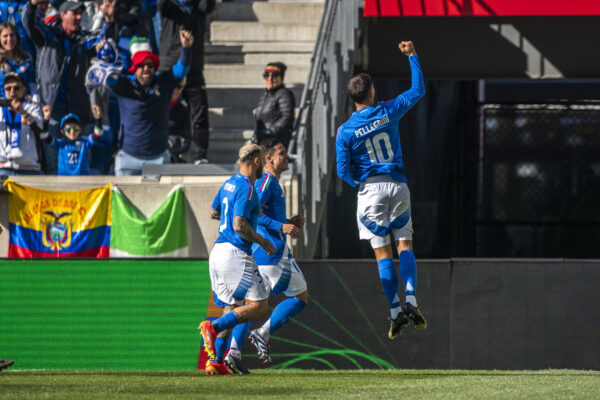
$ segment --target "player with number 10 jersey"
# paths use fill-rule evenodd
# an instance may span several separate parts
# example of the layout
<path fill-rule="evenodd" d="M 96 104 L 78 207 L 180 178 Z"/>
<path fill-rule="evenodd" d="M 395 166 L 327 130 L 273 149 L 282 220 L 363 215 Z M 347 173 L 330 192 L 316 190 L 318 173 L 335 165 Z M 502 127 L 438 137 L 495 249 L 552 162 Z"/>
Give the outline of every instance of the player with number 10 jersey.
<path fill-rule="evenodd" d="M 395 339 L 411 321 L 417 329 L 426 329 L 427 322 L 418 308 L 416 298 L 416 263 L 412 247 L 412 225 L 409 190 L 406 184 L 398 124 L 399 119 L 424 96 L 425 88 L 422 71 L 412 41 L 399 42 L 399 50 L 408 57 L 411 70 L 412 85 L 410 89 L 388 101 L 375 103 L 375 92 L 371 77 L 365 73 L 354 76 L 348 83 L 348 93 L 356 107 L 356 112 L 338 129 L 336 141 L 337 165 L 338 176 L 353 187 L 359 187 L 357 199 L 357 219 L 360 239 L 369 240 L 375 255 L 384 292 L 389 303 L 391 324 L 388 337 Z M 398 279 L 393 260 L 393 251 L 390 238 L 393 234 L 400 260 L 399 271 L 405 285 L 406 302 L 403 308 L 398 295 Z"/>

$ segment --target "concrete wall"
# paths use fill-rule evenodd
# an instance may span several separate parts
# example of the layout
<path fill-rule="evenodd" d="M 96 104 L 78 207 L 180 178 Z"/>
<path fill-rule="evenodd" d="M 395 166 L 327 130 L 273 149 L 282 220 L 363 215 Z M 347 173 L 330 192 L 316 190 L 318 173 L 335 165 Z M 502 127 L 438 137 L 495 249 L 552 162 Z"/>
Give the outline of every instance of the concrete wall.
<path fill-rule="evenodd" d="M 159 182 L 141 182 L 142 176 L 131 177 L 93 176 L 80 177 L 32 176 L 14 177 L 15 181 L 21 184 L 47 190 L 63 191 L 68 190 L 77 190 L 102 186 L 110 182 L 118 186 L 131 202 L 146 216 L 150 216 L 165 199 L 172 187 L 179 184 L 183 184 L 186 201 L 186 209 L 188 225 L 188 235 L 190 246 L 190 257 L 207 257 L 217 237 L 218 229 L 218 221 L 210 220 L 209 213 L 213 199 L 222 184 L 229 176 L 172 176 L 162 177 Z M 0 225 L 4 231 L 0 236 L 0 257 L 6 257 L 8 250 L 8 194 L 5 190 L 0 195 Z M 296 195 L 294 179 L 282 179 L 281 183 L 286 192 L 288 213 L 290 215 L 298 209 L 293 199 Z M 295 243 L 289 242 L 293 249 Z"/>

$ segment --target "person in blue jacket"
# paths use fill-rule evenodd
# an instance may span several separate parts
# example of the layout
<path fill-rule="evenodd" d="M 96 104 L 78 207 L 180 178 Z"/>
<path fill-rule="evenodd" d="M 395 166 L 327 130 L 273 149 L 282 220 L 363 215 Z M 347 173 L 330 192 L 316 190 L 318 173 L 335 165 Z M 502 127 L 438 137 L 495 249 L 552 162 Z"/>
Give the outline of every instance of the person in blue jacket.
<path fill-rule="evenodd" d="M 367 74 L 359 74 L 350 79 L 347 87 L 348 93 L 356 107 L 356 111 L 338 130 L 336 139 L 337 171 L 338 176 L 353 187 L 359 187 L 357 210 L 357 217 L 360 239 L 369 240 L 374 251 L 384 292 L 389 304 L 391 315 L 391 323 L 388 335 L 390 339 L 395 339 L 410 322 L 418 329 L 425 329 L 428 325 L 416 302 L 417 270 L 412 244 L 412 226 L 409 189 L 406 184 L 398 124 L 399 119 L 425 95 L 425 88 L 422 72 L 412 41 L 399 42 L 399 50 L 408 57 L 411 69 L 412 87 L 392 100 L 377 103 L 371 77 Z M 393 252 L 390 235 L 394 236 L 400 260 L 399 271 L 405 287 L 406 300 L 402 308 L 398 293 L 398 279 L 393 260 Z"/>

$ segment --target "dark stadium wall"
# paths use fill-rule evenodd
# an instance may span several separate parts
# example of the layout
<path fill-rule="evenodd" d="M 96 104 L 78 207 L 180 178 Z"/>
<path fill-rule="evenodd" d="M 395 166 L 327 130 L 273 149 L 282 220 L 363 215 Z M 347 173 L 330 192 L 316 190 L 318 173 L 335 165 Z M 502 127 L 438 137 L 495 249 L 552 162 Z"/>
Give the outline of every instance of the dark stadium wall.
<path fill-rule="evenodd" d="M 380 77 L 389 77 L 408 74 L 408 64 L 397 48 L 399 40 L 413 40 L 424 71 L 428 79 L 437 78 L 447 79 L 536 78 L 541 77 L 595 79 L 600 78 L 600 53 L 596 51 L 594 38 L 600 37 L 600 25 L 597 17 L 584 16 L 580 17 L 489 17 L 483 18 L 463 17 L 453 18 L 431 17 L 409 17 L 365 18 L 364 53 L 361 68 Z M 543 62 L 552 64 L 559 73 L 544 67 Z M 508 29 L 504 35 L 497 31 L 499 25 Z"/>
<path fill-rule="evenodd" d="M 388 311 L 374 261 L 340 260 L 299 262 L 309 285 L 309 305 L 298 317 L 272 336 L 272 354 L 275 368 L 353 369 L 357 368 L 456 369 L 600 369 L 600 315 L 597 311 L 600 301 L 597 285 L 600 280 L 600 261 L 463 259 L 459 260 L 418 260 L 418 304 L 428 318 L 428 328 L 422 332 L 410 327 L 395 341 L 387 339 Z M 253 357 L 246 357 L 249 368 L 259 368 L 258 361 Z M 243 353 L 252 353 L 253 347 L 246 346 Z M 281 297 L 270 302 L 272 306 L 281 301 Z"/>

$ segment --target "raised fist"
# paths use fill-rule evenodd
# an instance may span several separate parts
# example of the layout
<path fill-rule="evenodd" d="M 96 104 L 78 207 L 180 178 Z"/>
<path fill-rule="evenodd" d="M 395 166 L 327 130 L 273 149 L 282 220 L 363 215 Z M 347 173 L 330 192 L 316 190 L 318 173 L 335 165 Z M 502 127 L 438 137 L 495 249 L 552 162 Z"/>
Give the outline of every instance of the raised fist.
<path fill-rule="evenodd" d="M 408 56 L 412 56 L 416 55 L 416 51 L 415 50 L 412 41 L 401 41 L 398 46 L 400 50 L 404 55 Z"/>

